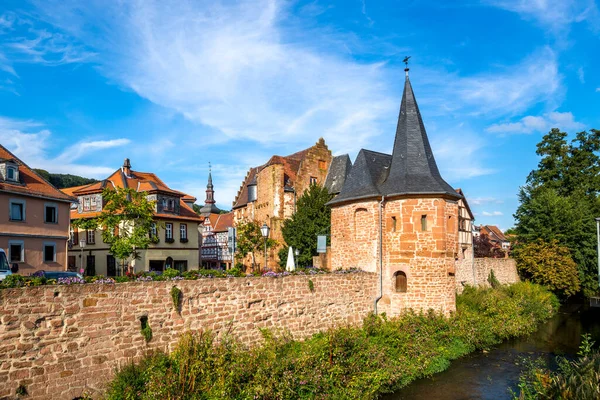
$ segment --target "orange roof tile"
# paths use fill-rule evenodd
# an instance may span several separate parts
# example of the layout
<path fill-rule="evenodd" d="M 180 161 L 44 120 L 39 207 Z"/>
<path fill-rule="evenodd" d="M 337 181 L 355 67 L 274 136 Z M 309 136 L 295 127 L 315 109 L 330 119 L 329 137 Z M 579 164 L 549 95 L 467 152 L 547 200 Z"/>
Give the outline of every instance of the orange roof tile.
<path fill-rule="evenodd" d="M 227 231 L 229 227 L 233 227 L 234 217 L 233 211 L 225 214 L 220 214 L 215 225 L 213 225 L 213 231 L 218 232 L 222 232 Z"/>
<path fill-rule="evenodd" d="M 201 221 L 203 220 L 185 201 L 196 200 L 193 196 L 171 189 L 157 176 L 153 173 L 142 172 L 130 170 L 129 177 L 125 174 L 122 168 L 119 168 L 106 179 L 92 184 L 62 189 L 64 193 L 77 196 L 100 193 L 106 188 L 131 188 L 138 192 L 156 193 L 159 192 L 168 194 L 179 198 L 180 204 L 180 211 L 179 215 L 167 213 L 154 214 L 158 218 Z M 98 216 L 100 212 L 92 212 L 80 213 L 76 209 L 71 211 L 71 219 L 84 218 L 92 218 Z"/>
<path fill-rule="evenodd" d="M 19 167 L 19 183 L 12 183 L 8 181 L 0 181 L 0 191 L 15 193 L 27 196 L 41 197 L 61 201 L 71 202 L 77 200 L 69 195 L 60 191 L 30 168 L 30 167 L 0 144 L 0 159 L 14 161 Z"/>

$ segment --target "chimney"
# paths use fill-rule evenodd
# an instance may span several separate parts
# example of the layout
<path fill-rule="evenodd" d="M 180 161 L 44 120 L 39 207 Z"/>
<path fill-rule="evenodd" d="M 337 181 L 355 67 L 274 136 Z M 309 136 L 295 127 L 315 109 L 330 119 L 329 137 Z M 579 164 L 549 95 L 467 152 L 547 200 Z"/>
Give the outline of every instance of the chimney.
<path fill-rule="evenodd" d="M 130 160 L 129 158 L 125 158 L 124 163 L 122 167 L 122 170 L 127 177 L 131 176 L 131 165 Z"/>

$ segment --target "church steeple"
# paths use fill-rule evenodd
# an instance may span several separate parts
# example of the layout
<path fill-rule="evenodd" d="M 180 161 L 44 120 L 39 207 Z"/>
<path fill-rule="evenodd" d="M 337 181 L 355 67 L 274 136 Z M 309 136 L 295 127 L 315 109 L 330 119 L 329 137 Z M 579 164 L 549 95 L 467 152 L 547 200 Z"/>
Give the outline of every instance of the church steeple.
<path fill-rule="evenodd" d="M 212 213 L 220 213 L 220 209 L 217 208 L 215 204 L 216 202 L 214 198 L 214 189 L 212 179 L 212 169 L 209 161 L 209 171 L 207 187 L 206 192 L 206 197 L 205 204 L 200 210 L 201 215 L 208 216 Z"/>
<path fill-rule="evenodd" d="M 214 196 L 214 192 L 212 180 L 212 176 L 211 165 L 209 161 L 209 171 L 207 188 L 206 193 L 206 197 L 205 204 L 213 204 L 215 203 Z"/>

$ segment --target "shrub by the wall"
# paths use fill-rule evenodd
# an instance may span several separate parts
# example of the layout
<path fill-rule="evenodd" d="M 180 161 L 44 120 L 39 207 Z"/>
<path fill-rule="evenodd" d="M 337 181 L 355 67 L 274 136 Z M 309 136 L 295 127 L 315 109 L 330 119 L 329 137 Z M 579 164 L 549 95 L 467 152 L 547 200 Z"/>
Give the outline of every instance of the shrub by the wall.
<path fill-rule="evenodd" d="M 409 312 L 398 318 L 368 317 L 360 328 L 342 327 L 318 334 L 303 342 L 295 341 L 286 336 L 276 336 L 264 330 L 264 345 L 250 349 L 230 338 L 215 343 L 213 334 L 205 332 L 196 335 L 186 334 L 171 355 L 155 355 L 146 359 L 139 366 L 128 366 L 117 373 L 108 390 L 108 399 L 177 398 L 252 398 L 273 399 L 324 398 L 374 398 L 383 393 L 393 391 L 415 380 L 441 371 L 447 368 L 452 360 L 478 349 L 487 348 L 508 338 L 532 333 L 538 324 L 550 318 L 558 307 L 558 302 L 553 294 L 540 286 L 529 283 L 520 283 L 495 289 L 476 289 L 469 287 L 458 297 L 456 314 L 448 318 L 434 312 L 420 313 Z"/>

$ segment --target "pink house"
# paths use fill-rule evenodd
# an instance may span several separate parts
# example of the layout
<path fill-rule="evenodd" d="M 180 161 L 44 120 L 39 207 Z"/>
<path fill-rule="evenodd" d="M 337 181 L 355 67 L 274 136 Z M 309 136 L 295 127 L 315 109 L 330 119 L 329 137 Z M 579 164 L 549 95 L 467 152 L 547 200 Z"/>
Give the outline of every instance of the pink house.
<path fill-rule="evenodd" d="M 59 271 L 66 270 L 67 264 L 67 249 L 69 237 L 70 205 L 74 199 L 61 192 L 41 177 L 0 144 L 0 248 L 5 250 L 11 264 L 18 263 L 20 275 L 28 275 L 39 270 L 52 270 Z"/>

